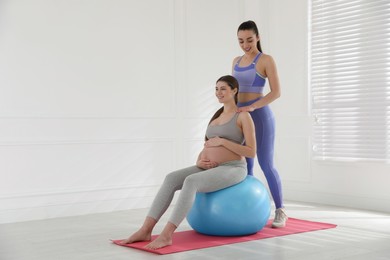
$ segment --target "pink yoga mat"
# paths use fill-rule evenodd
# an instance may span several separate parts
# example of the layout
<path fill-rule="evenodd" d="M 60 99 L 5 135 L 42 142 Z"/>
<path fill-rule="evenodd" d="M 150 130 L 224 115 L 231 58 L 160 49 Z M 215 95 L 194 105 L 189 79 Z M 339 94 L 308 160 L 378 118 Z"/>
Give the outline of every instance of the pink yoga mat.
<path fill-rule="evenodd" d="M 155 250 L 146 249 L 143 247 L 150 242 L 135 242 L 137 243 L 122 245 L 118 243 L 122 240 L 113 240 L 112 242 L 118 245 L 142 250 L 158 254 L 168 254 L 192 250 L 211 247 L 243 242 L 287 235 L 333 228 L 337 225 L 331 224 L 311 221 L 289 218 L 285 228 L 271 228 L 271 222 L 268 222 L 266 226 L 262 230 L 257 233 L 252 235 L 231 237 L 209 236 L 200 234 L 192 230 L 179 232 L 174 233 L 173 240 L 173 245 Z M 158 235 L 153 235 L 151 239 L 155 239 Z"/>

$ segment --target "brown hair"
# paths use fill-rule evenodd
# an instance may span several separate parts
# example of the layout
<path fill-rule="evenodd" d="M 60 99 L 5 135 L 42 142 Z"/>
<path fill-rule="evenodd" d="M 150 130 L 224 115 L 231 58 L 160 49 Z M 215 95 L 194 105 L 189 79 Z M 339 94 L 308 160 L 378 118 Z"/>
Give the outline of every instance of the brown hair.
<path fill-rule="evenodd" d="M 217 83 L 221 81 L 226 83 L 232 90 L 237 89 L 237 91 L 234 98 L 237 105 L 238 100 L 239 84 L 235 77 L 234 77 L 230 75 L 226 75 L 221 77 L 215 82 Z M 214 120 L 220 116 L 224 110 L 224 109 L 223 105 L 221 108 L 217 110 L 210 120 L 209 123 L 209 124 Z M 208 139 L 206 136 L 205 138 L 206 142 Z"/>
<path fill-rule="evenodd" d="M 242 23 L 238 28 L 237 32 L 243 30 L 249 30 L 253 31 L 258 38 L 259 36 L 259 32 L 256 23 L 253 21 L 249 20 L 247 21 Z M 261 40 L 257 41 L 257 49 L 261 52 L 262 52 L 261 43 L 260 45 L 260 41 Z"/>

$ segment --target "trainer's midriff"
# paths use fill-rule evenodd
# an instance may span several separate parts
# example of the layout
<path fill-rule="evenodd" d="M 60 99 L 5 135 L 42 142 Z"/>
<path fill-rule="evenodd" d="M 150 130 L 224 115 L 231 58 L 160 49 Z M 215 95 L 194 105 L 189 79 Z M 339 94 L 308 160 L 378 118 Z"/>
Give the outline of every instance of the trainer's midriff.
<path fill-rule="evenodd" d="M 204 147 L 201 154 L 201 159 L 206 159 L 220 164 L 225 162 L 237 160 L 241 160 L 245 159 L 241 156 L 233 152 L 222 146 L 217 146 L 219 147 Z"/>
<path fill-rule="evenodd" d="M 238 93 L 238 102 L 242 102 L 243 103 L 248 102 L 254 100 L 263 96 L 263 94 L 257 93 Z"/>

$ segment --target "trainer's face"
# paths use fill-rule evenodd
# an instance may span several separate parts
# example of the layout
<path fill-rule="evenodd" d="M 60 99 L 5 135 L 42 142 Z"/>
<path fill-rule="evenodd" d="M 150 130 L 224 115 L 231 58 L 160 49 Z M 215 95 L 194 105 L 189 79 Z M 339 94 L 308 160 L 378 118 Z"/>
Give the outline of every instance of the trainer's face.
<path fill-rule="evenodd" d="M 237 32 L 238 40 L 240 46 L 245 53 L 257 52 L 258 51 L 257 46 L 257 42 L 259 41 L 259 37 L 251 30 L 241 30 Z"/>

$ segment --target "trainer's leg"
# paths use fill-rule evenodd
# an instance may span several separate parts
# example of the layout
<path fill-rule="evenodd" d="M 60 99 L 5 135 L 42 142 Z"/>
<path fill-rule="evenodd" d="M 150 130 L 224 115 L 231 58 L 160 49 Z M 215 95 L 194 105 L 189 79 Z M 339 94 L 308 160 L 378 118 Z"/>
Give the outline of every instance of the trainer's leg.
<path fill-rule="evenodd" d="M 272 228 L 280 228 L 285 227 L 288 217 L 284 210 L 281 181 L 278 173 L 274 166 L 273 160 L 274 154 L 275 125 L 274 118 L 272 112 L 268 106 L 261 109 L 261 123 L 262 127 L 260 132 L 262 137 L 258 143 L 258 158 L 261 168 L 264 173 L 266 178 L 276 207 L 274 219 L 272 223 Z"/>
<path fill-rule="evenodd" d="M 253 176 L 254 160 L 254 158 L 246 157 L 247 169 L 247 174 Z"/>
<path fill-rule="evenodd" d="M 274 166 L 274 150 L 275 128 L 275 124 L 274 117 L 272 112 L 268 106 L 261 108 L 256 110 L 251 113 L 255 126 L 256 131 L 257 149 L 257 158 L 259 162 L 261 168 L 267 180 L 268 185 L 270 189 L 276 208 L 282 208 L 283 206 L 282 187 L 280 177 L 277 170 Z"/>

